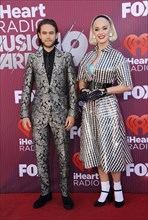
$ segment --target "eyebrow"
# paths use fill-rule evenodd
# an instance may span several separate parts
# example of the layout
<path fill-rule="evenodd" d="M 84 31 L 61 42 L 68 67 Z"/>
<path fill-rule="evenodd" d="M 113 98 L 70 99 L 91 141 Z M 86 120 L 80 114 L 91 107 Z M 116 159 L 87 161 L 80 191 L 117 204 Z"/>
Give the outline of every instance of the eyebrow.
<path fill-rule="evenodd" d="M 107 25 L 103 25 L 105 26 L 101 26 L 103 27 L 107 27 Z M 97 25 L 95 28 L 99 28 Z"/>
<path fill-rule="evenodd" d="M 54 31 L 40 31 L 43 33 L 54 33 Z"/>

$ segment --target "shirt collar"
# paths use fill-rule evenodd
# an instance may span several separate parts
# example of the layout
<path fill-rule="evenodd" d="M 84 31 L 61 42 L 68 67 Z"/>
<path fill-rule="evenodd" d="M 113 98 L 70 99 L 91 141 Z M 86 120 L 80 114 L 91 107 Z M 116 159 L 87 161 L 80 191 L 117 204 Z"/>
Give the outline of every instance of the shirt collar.
<path fill-rule="evenodd" d="M 43 55 L 45 56 L 49 56 L 55 53 L 55 46 L 52 51 L 49 52 L 47 51 L 43 48 Z"/>
<path fill-rule="evenodd" d="M 111 52 L 109 51 L 113 48 L 112 47 L 109 43 L 109 45 L 105 47 L 102 51 L 103 52 Z M 98 46 L 96 46 L 95 49 L 96 52 L 98 50 Z"/>
<path fill-rule="evenodd" d="M 109 44 L 107 47 L 102 50 L 102 51 L 109 52 L 110 52 L 110 51 L 112 48 L 113 47 Z"/>

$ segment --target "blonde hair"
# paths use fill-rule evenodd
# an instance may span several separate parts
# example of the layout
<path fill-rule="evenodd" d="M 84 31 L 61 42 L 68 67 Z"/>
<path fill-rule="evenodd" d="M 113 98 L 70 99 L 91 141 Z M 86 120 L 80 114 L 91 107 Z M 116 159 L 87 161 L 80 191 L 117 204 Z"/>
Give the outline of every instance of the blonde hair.
<path fill-rule="evenodd" d="M 97 43 L 96 44 L 96 39 L 94 38 L 93 31 L 92 32 L 94 22 L 99 18 L 104 18 L 110 23 L 112 36 L 111 37 L 110 42 L 114 42 L 117 38 L 117 34 L 114 24 L 112 20 L 109 16 L 102 14 L 100 15 L 95 17 L 91 23 L 90 31 L 89 36 L 89 43 L 92 45 L 96 45 Z"/>

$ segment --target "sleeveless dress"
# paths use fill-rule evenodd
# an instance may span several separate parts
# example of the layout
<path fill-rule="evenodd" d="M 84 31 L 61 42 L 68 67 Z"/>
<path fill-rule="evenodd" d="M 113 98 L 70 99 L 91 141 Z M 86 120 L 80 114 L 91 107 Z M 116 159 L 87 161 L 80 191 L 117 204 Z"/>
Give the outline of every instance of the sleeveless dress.
<path fill-rule="evenodd" d="M 120 109 L 118 103 L 118 101 L 115 95 L 108 95 L 97 100 L 84 103 L 82 113 L 82 117 L 80 139 L 80 158 L 84 163 L 85 168 L 99 167 L 97 165 L 101 165 L 102 170 L 105 172 L 120 172 L 125 170 L 125 165 L 133 162 L 132 156 L 128 145 L 125 130 L 124 124 Z M 124 56 L 118 51 L 114 49 L 109 44 L 101 53 L 97 64 L 95 67 L 90 64 L 95 60 L 97 52 L 97 48 L 90 52 L 86 54 L 82 61 L 81 61 L 78 73 L 77 80 L 83 80 L 87 82 L 93 80 L 98 83 L 110 83 L 114 84 L 115 82 L 119 85 L 132 86 L 132 82 L 130 69 L 129 64 Z"/>

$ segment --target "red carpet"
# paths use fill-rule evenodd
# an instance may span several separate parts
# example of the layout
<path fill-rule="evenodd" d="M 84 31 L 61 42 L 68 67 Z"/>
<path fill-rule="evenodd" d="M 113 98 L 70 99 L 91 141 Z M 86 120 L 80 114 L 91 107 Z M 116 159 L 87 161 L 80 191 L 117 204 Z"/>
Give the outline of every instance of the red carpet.
<path fill-rule="evenodd" d="M 72 193 L 71 195 L 74 201 L 75 206 L 73 210 L 65 210 L 62 205 L 61 197 L 61 193 L 53 193 L 53 200 L 48 202 L 45 206 L 39 209 L 33 209 L 32 206 L 33 202 L 38 198 L 39 194 L 37 193 L 24 193 L 20 194 L 1 194 L 0 205 L 0 220 L 148 220 L 148 196 L 145 194 L 124 194 L 125 199 L 125 203 L 124 207 L 120 208 L 115 208 L 113 203 L 106 203 L 106 205 L 102 207 L 97 208 L 92 205 L 99 195 L 96 193 Z"/>

